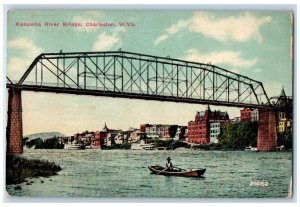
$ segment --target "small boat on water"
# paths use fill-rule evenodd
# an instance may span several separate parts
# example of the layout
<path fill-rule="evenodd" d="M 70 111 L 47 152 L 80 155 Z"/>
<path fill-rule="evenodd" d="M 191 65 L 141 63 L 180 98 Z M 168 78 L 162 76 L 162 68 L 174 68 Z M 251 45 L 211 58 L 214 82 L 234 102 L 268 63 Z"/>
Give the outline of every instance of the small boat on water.
<path fill-rule="evenodd" d="M 132 143 L 131 145 L 131 149 L 134 150 L 153 150 L 155 149 L 155 145 L 154 147 L 153 143 L 146 143 L 143 141 L 139 142 L 141 143 Z"/>
<path fill-rule="evenodd" d="M 249 146 L 245 148 L 245 151 L 258 151 L 256 147 Z"/>
<path fill-rule="evenodd" d="M 85 145 L 85 149 L 101 149 L 101 146 L 96 146 L 92 144 L 90 145 Z"/>
<path fill-rule="evenodd" d="M 67 150 L 84 150 L 85 149 L 85 145 L 72 143 L 67 143 L 64 145 L 64 149 Z"/>
<path fill-rule="evenodd" d="M 172 171 L 168 171 L 164 170 L 165 168 L 161 166 L 157 165 L 155 166 L 148 166 L 148 168 L 152 174 L 160 175 L 171 176 L 191 177 L 203 177 L 201 176 L 205 173 L 206 169 L 195 169 L 187 170 L 179 168 L 173 169 Z"/>
<path fill-rule="evenodd" d="M 276 147 L 276 151 L 282 151 L 286 149 L 284 145 L 279 146 L 281 147 Z"/>

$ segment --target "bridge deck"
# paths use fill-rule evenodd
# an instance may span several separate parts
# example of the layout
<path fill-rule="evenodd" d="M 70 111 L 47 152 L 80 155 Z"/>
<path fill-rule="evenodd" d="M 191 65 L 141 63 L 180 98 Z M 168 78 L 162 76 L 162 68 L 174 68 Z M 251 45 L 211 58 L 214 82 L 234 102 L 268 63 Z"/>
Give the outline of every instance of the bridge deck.
<path fill-rule="evenodd" d="M 110 91 L 97 90 L 87 89 L 65 88 L 58 87 L 42 86 L 23 85 L 19 87 L 13 84 L 7 84 L 7 88 L 17 87 L 24 91 L 45 92 L 58 93 L 65 94 L 84 95 L 99 96 L 119 98 L 139 99 L 144 100 L 149 100 L 173 102 L 179 103 L 202 104 L 207 104 L 211 105 L 231 107 L 250 108 L 266 109 L 279 110 L 283 110 L 282 108 L 271 106 L 273 105 L 264 105 L 266 104 L 260 105 L 255 104 L 239 103 L 229 103 L 225 101 L 217 101 L 205 100 L 189 98 L 184 98 L 168 96 L 158 95 L 160 96 L 155 96 L 146 94 L 132 93 L 122 93 Z"/>

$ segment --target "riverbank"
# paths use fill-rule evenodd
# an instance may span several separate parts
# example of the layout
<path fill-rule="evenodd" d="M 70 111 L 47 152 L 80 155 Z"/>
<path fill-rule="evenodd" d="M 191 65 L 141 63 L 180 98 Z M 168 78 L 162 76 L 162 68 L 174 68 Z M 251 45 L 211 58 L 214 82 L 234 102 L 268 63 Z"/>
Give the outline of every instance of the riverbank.
<path fill-rule="evenodd" d="M 228 147 L 217 143 L 203 144 L 191 144 L 174 140 L 163 141 L 158 139 L 150 143 L 155 146 L 154 149 L 160 148 L 169 151 L 181 149 L 191 150 L 212 151 L 244 151 L 245 149 L 248 145 L 237 147 Z M 101 150 L 130 150 L 131 148 L 131 144 L 127 143 L 123 143 L 125 144 L 117 144 L 110 146 L 103 146 L 102 145 Z M 291 150 L 291 148 L 287 148 L 284 150 Z"/>
<path fill-rule="evenodd" d="M 34 159 L 30 160 L 18 156 L 8 155 L 6 157 L 6 183 L 7 185 L 12 184 L 18 184 L 26 181 L 26 178 L 35 177 L 46 177 L 54 175 L 57 175 L 57 172 L 61 170 L 61 167 L 52 162 L 44 161 L 38 159 Z"/>

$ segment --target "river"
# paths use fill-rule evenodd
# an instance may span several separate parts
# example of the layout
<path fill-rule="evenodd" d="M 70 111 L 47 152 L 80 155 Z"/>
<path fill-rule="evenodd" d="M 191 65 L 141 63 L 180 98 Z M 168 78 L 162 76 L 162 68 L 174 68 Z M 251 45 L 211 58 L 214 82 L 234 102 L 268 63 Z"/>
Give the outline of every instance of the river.
<path fill-rule="evenodd" d="M 292 173 L 292 152 L 262 152 L 240 151 L 197 151 L 193 150 L 163 151 L 106 150 L 84 150 L 80 151 L 60 150 L 26 150 L 21 156 L 32 159 L 42 159 L 55 162 L 60 165 L 62 169 L 57 175 L 46 178 L 42 177 L 29 179 L 34 182 L 30 185 L 23 183 L 18 185 L 22 188 L 15 191 L 15 185 L 7 185 L 7 192 L 11 195 L 37 197 L 88 197 L 109 198 L 113 197 L 120 198 L 194 198 L 282 198 L 287 197 Z M 206 168 L 206 172 L 203 178 L 168 177 L 159 175 L 150 174 L 147 166 L 156 164 L 165 165 L 165 159 L 170 156 L 174 165 L 183 168 Z"/>

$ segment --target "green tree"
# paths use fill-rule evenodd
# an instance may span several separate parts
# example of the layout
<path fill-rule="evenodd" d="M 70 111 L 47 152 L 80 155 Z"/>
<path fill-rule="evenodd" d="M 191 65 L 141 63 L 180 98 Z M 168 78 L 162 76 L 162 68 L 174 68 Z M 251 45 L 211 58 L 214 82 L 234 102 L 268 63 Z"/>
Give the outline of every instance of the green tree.
<path fill-rule="evenodd" d="M 278 133 L 277 136 L 277 145 L 279 146 L 284 145 L 286 149 L 292 149 L 293 142 L 292 137 L 293 139 L 292 131 L 286 131 L 288 132 Z"/>
<path fill-rule="evenodd" d="M 257 122 L 240 122 L 238 123 L 230 123 L 225 126 L 224 129 L 223 133 L 218 137 L 218 142 L 222 149 L 243 149 L 246 147 L 250 145 L 252 146 L 256 146 L 257 140 L 257 136 L 258 126 Z"/>
<path fill-rule="evenodd" d="M 31 148 L 37 145 L 37 143 L 41 143 L 42 141 L 42 139 L 40 138 L 35 138 L 37 139 L 33 139 L 31 140 L 26 142 L 25 144 L 27 148 Z"/>
<path fill-rule="evenodd" d="M 44 140 L 40 138 L 38 138 L 25 142 L 27 148 L 31 148 L 34 147 L 36 149 L 62 149 L 64 148 L 64 144 L 60 143 L 59 142 L 58 138 L 54 137 L 52 138 L 51 138 Z"/>
<path fill-rule="evenodd" d="M 44 149 L 44 143 L 42 139 L 41 138 L 37 138 L 36 140 L 35 138 L 35 149 Z"/>

